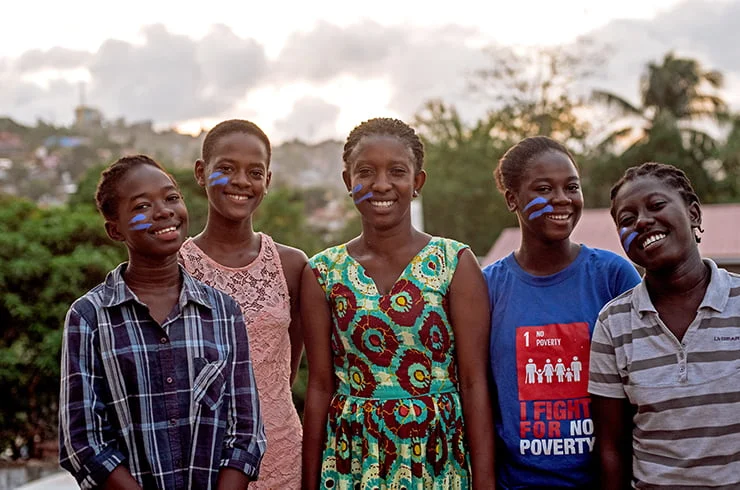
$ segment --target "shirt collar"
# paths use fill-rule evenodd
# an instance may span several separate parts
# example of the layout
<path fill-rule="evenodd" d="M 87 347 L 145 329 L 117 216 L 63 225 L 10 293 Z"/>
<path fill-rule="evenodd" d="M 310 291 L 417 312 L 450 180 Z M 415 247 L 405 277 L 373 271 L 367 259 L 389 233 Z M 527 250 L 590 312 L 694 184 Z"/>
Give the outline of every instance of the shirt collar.
<path fill-rule="evenodd" d="M 124 274 L 128 262 L 124 262 L 108 273 L 104 282 L 103 300 L 102 302 L 103 306 L 108 307 L 117 306 L 130 301 L 141 302 L 135 294 L 124 281 Z M 209 308 L 214 308 L 206 290 L 206 285 L 192 277 L 184 268 L 182 264 L 178 264 L 181 276 L 183 278 L 182 287 L 179 298 L 179 305 L 182 310 L 188 302 L 194 302 Z"/>
<path fill-rule="evenodd" d="M 699 309 L 704 308 L 709 308 L 719 311 L 723 310 L 728 300 L 730 285 L 728 274 L 717 266 L 711 259 L 705 258 L 702 261 L 710 268 L 711 274 L 710 281 Z M 643 280 L 633 291 L 632 303 L 634 308 L 642 315 L 649 312 L 657 312 L 649 296 L 645 281 Z"/>

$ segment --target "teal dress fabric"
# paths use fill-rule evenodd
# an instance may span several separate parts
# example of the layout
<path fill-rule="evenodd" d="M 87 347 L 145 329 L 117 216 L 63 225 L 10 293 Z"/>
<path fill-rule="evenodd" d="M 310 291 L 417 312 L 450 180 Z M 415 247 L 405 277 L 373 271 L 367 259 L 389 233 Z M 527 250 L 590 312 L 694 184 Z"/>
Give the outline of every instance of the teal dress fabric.
<path fill-rule="evenodd" d="M 359 263 L 347 253 L 346 244 L 330 248 L 313 257 L 309 262 L 325 293 L 332 312 L 331 342 L 337 390 L 331 400 L 326 428 L 327 435 L 321 472 L 322 488 L 355 490 L 388 489 L 466 489 L 470 487 L 470 465 L 465 443 L 462 410 L 458 389 L 454 336 L 449 319 L 448 291 L 461 253 L 468 246 L 451 240 L 434 237 L 409 263 L 388 294 L 382 295 Z"/>

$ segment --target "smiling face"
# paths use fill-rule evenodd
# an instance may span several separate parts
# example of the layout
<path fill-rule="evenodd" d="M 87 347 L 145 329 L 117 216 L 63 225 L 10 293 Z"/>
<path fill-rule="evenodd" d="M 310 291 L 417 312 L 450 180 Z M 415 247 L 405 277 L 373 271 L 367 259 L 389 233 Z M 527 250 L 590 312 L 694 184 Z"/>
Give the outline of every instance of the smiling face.
<path fill-rule="evenodd" d="M 347 190 L 351 190 L 355 204 L 363 217 L 363 221 L 379 228 L 391 227 L 407 220 L 410 227 L 410 203 L 414 196 L 414 191 L 421 191 L 426 177 L 424 171 L 416 172 L 413 152 L 399 137 L 385 135 L 363 136 L 349 158 L 347 167 L 342 174 Z"/>
<path fill-rule="evenodd" d="M 142 164 L 132 168 L 122 177 L 117 187 L 117 210 L 115 218 L 107 220 L 105 224 L 107 233 L 112 239 L 125 242 L 131 256 L 138 256 L 150 259 L 167 257 L 177 253 L 187 235 L 188 215 L 185 204 L 177 187 L 167 174 L 154 166 Z"/>
<path fill-rule="evenodd" d="M 268 169 L 268 154 L 264 144 L 257 136 L 242 132 L 233 132 L 223 136 L 215 143 L 209 161 L 197 160 L 195 167 L 195 173 L 198 184 L 205 188 L 209 202 L 209 216 L 217 215 L 231 221 L 239 221 L 249 219 L 262 201 L 270 182 L 271 174 Z"/>
<path fill-rule="evenodd" d="M 515 190 L 505 190 L 505 196 L 509 209 L 517 213 L 523 236 L 549 242 L 567 240 L 582 215 L 583 199 L 578 172 L 574 164 L 567 155 L 559 151 L 549 150 L 534 157 L 526 166 L 521 176 L 519 188 Z"/>
<path fill-rule="evenodd" d="M 613 213 L 623 247 L 631 260 L 649 271 L 672 269 L 699 253 L 692 227 L 701 225 L 701 210 L 697 203 L 688 204 L 679 191 L 659 178 L 651 176 L 643 176 L 633 180 L 625 182 L 614 197 L 612 204 Z"/>

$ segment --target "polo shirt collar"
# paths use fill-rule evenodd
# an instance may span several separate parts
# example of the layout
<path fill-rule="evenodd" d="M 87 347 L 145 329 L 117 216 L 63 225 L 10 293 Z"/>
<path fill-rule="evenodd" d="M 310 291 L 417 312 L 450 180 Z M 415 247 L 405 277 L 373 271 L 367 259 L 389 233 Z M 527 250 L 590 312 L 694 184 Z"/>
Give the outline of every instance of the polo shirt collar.
<path fill-rule="evenodd" d="M 710 308 L 719 312 L 723 310 L 728 300 L 730 287 L 729 278 L 726 272 L 718 267 L 711 259 L 705 258 L 702 261 L 710 268 L 711 274 L 710 281 L 706 292 L 699 309 L 706 308 Z M 645 279 L 637 286 L 633 289 L 632 303 L 635 310 L 639 312 L 641 316 L 647 313 L 652 312 L 657 313 L 648 292 Z"/>

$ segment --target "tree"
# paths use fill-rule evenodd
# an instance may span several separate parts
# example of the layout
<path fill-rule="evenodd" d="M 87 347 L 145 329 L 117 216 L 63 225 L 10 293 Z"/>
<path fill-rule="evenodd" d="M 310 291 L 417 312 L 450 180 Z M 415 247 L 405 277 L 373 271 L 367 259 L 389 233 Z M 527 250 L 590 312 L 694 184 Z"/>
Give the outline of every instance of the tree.
<path fill-rule="evenodd" d="M 425 110 L 416 116 L 415 124 L 425 144 L 425 167 L 428 177 L 422 192 L 422 200 L 425 228 L 429 233 L 453 238 L 468 244 L 478 256 L 486 254 L 503 228 L 514 225 L 516 221 L 506 208 L 500 195 L 496 189 L 492 172 L 498 159 L 502 156 L 510 142 L 492 138 L 490 120 L 480 121 L 472 128 L 466 128 L 455 109 L 439 101 L 431 101 L 425 105 Z"/>
<path fill-rule="evenodd" d="M 620 116 L 628 119 L 614 131 L 606 137 L 602 144 L 608 146 L 626 139 L 636 144 L 643 142 L 650 137 L 651 130 L 659 120 L 663 125 L 668 121 L 674 121 L 687 138 L 702 139 L 702 145 L 714 144 L 714 140 L 708 135 L 689 123 L 698 119 L 721 120 L 727 112 L 727 104 L 714 92 L 722 86 L 723 80 L 722 74 L 716 71 L 703 69 L 699 61 L 688 58 L 678 58 L 670 51 L 664 57 L 661 64 L 649 63 L 640 81 L 641 106 L 635 106 L 622 97 L 607 91 L 595 90 L 592 95 L 594 100 L 617 109 Z M 634 119 L 639 121 L 636 137 L 634 133 Z"/>
<path fill-rule="evenodd" d="M 56 435 L 56 412 L 59 382 L 59 357 L 64 317 L 71 302 L 102 281 L 108 272 L 124 259 L 124 249 L 107 238 L 100 217 L 89 209 L 73 211 L 63 208 L 40 209 L 31 202 L 16 198 L 0 197 L 0 306 L 0 397 L 3 401 L 0 411 L 0 447 L 14 446 L 16 436 L 27 442 L 33 454 L 33 444 L 37 439 L 46 440 Z"/>

